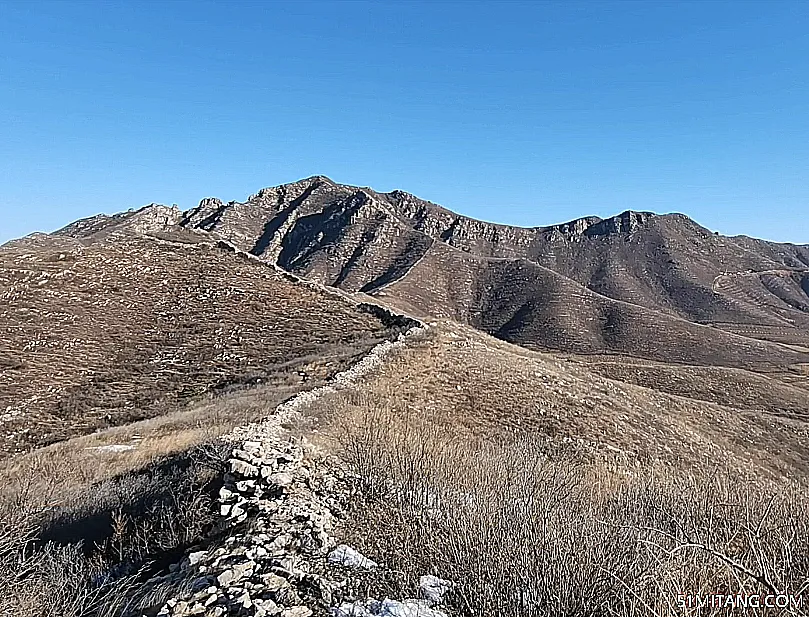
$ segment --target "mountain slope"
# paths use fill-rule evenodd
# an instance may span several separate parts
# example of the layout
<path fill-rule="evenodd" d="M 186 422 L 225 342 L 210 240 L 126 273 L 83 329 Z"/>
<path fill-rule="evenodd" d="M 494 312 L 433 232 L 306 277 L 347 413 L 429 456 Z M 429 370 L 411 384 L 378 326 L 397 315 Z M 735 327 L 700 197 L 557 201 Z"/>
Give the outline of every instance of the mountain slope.
<path fill-rule="evenodd" d="M 647 358 L 765 368 L 809 362 L 809 247 L 714 235 L 683 215 L 628 212 L 606 219 L 590 217 L 548 227 L 520 228 L 475 221 L 400 191 L 386 193 L 338 184 L 320 176 L 260 191 L 242 203 L 207 199 L 185 214 L 152 206 L 114 224 L 158 227 L 164 222 L 189 230 L 202 230 L 231 241 L 238 247 L 300 276 L 349 291 L 376 295 L 394 305 L 419 314 L 451 317 L 521 345 L 579 351 L 638 354 Z M 86 232 L 74 226 L 61 232 L 76 237 Z"/>
<path fill-rule="evenodd" d="M 569 461 L 577 453 L 599 458 L 621 453 L 632 460 L 664 462 L 674 469 L 731 467 L 800 478 L 809 468 L 809 406 L 809 391 L 784 386 L 776 375 L 752 374 L 734 369 L 703 370 L 664 363 L 647 364 L 639 379 L 628 377 L 636 364 L 613 358 L 614 369 L 595 357 L 563 357 L 558 354 L 531 351 L 498 340 L 457 323 L 437 322 L 426 337 L 416 340 L 364 382 L 361 396 L 338 396 L 318 408 L 344 422 L 353 415 L 380 431 L 381 418 L 388 416 L 404 422 L 422 422 L 438 435 L 457 440 L 467 447 L 478 437 L 489 439 L 497 433 L 547 439 L 551 457 Z M 677 386 L 678 381 L 686 384 L 696 377 L 698 387 Z M 752 395 L 747 388 L 760 390 Z"/>
<path fill-rule="evenodd" d="M 164 413 L 197 396 L 258 383 L 294 391 L 330 377 L 368 351 L 376 343 L 395 334 L 396 328 L 354 302 L 304 283 L 296 283 L 274 269 L 183 230 L 174 234 L 181 242 L 124 232 L 120 222 L 98 220 L 73 227 L 70 233 L 89 232 L 93 240 L 43 236 L 30 237 L 0 248 L 0 426 L 0 455 Z M 148 228 L 149 216 L 138 216 L 134 222 Z"/>

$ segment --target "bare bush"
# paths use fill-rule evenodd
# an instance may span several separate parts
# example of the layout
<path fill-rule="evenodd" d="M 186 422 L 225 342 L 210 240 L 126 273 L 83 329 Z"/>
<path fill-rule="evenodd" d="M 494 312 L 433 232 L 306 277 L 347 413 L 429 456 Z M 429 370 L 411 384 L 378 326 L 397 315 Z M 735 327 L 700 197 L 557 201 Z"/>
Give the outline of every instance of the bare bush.
<path fill-rule="evenodd" d="M 399 585 L 410 588 L 420 574 L 431 572 L 457 582 L 453 603 L 462 614 L 512 617 L 590 615 L 728 614 L 726 608 L 682 608 L 677 600 L 684 595 L 804 594 L 809 588 L 809 503 L 804 482 L 736 476 L 725 470 L 682 470 L 660 466 L 640 467 L 620 461 L 573 464 L 550 457 L 544 438 L 502 434 L 474 440 L 445 434 L 425 420 L 376 409 L 345 429 L 340 443 L 345 457 L 355 473 L 357 498 L 349 534 L 371 554 L 384 556 L 388 566 L 401 574 Z M 795 607 L 771 614 L 802 614 Z"/>
<path fill-rule="evenodd" d="M 229 448 L 224 442 L 199 446 L 189 451 L 158 459 L 146 466 L 85 487 L 71 498 L 53 506 L 44 504 L 21 485 L 0 502 L 0 614 L 24 617 L 109 617 L 137 614 L 175 594 L 182 580 L 170 584 L 149 580 L 150 575 L 177 559 L 189 545 L 202 540 L 216 528 L 215 495 Z M 32 478 L 29 485 L 38 486 Z"/>

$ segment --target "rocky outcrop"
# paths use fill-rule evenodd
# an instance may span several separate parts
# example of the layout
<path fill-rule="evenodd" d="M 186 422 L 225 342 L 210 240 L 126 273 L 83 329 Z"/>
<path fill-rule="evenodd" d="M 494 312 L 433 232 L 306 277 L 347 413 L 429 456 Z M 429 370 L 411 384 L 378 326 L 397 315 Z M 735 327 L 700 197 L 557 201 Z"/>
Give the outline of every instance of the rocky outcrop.
<path fill-rule="evenodd" d="M 170 207 L 154 203 L 142 208 L 121 213 L 110 216 L 103 214 L 77 221 L 60 230 L 55 234 L 77 238 L 107 237 L 111 234 L 119 234 L 125 237 L 129 234 L 151 234 L 172 229 L 180 225 L 184 218 L 181 210 L 175 205 Z"/>

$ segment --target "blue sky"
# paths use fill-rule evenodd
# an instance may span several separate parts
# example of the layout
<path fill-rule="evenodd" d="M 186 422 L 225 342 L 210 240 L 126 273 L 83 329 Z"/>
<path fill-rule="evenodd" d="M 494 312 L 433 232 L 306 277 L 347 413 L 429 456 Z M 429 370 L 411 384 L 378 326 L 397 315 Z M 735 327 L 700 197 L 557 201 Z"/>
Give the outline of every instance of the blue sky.
<path fill-rule="evenodd" d="M 241 200 L 258 189 L 316 174 L 380 190 L 403 189 L 473 217 L 520 225 L 545 225 L 591 214 L 611 215 L 627 209 L 684 212 L 713 230 L 809 244 L 809 2 L 472 2 L 102 2 L 0 2 L 0 242 L 36 230 L 50 231 L 80 217 L 158 202 L 192 207 L 204 196 Z"/>

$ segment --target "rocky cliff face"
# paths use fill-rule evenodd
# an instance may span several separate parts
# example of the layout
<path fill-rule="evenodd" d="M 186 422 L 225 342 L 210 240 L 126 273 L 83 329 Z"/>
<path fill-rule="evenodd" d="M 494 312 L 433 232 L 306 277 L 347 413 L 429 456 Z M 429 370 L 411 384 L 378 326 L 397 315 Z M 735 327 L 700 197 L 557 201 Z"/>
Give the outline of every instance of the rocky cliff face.
<path fill-rule="evenodd" d="M 750 338 L 794 345 L 791 351 L 777 345 L 771 350 L 778 358 L 795 351 L 794 346 L 809 348 L 809 296 L 800 281 L 809 271 L 809 247 L 715 235 L 683 215 L 627 211 L 610 218 L 586 217 L 546 227 L 522 228 L 473 220 L 399 190 L 388 193 L 334 183 L 321 175 L 289 184 L 263 189 L 242 203 L 209 198 L 187 213 L 153 206 L 134 213 L 83 220 L 63 230 L 63 234 L 85 237 L 119 226 L 150 232 L 162 225 L 213 234 L 290 272 L 348 291 L 370 293 L 413 313 L 455 318 L 524 345 L 568 348 L 566 342 L 593 338 L 592 351 L 625 351 L 629 340 L 618 333 L 610 315 L 631 315 L 620 331 L 682 333 L 684 328 L 713 326 L 702 333 L 721 348 L 724 330 Z M 592 297 L 598 312 L 578 305 L 582 297 Z M 670 348 L 649 354 L 671 356 Z"/>
<path fill-rule="evenodd" d="M 57 232 L 60 235 L 82 238 L 105 236 L 111 233 L 119 233 L 125 235 L 129 233 L 147 234 L 161 231 L 171 228 L 180 224 L 183 218 L 183 214 L 176 205 L 171 207 L 154 203 L 137 210 L 132 210 L 110 216 L 104 214 L 77 221 Z"/>

